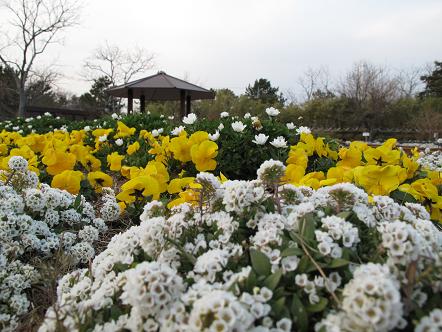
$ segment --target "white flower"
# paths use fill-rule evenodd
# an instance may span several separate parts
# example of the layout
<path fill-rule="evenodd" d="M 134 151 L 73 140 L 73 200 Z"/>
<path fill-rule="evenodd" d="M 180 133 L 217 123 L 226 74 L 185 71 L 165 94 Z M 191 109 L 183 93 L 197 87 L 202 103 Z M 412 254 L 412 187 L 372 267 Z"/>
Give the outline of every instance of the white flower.
<path fill-rule="evenodd" d="M 47 112 L 46 112 L 45 111 L 44 116 L 49 116 L 47 117 L 52 116 L 51 113 Z"/>
<path fill-rule="evenodd" d="M 159 130 L 155 129 L 153 129 L 152 132 L 151 131 L 153 137 L 158 137 L 160 135 Z"/>
<path fill-rule="evenodd" d="M 287 148 L 287 142 L 283 136 L 279 136 L 276 138 L 271 142 L 270 143 L 271 145 L 277 148 Z"/>
<path fill-rule="evenodd" d="M 264 145 L 267 141 L 269 137 L 270 136 L 260 133 L 262 134 L 255 135 L 255 140 L 252 140 L 252 142 L 258 145 Z"/>
<path fill-rule="evenodd" d="M 192 113 L 189 114 L 182 119 L 183 123 L 190 125 L 196 122 L 197 118 L 196 114 Z"/>
<path fill-rule="evenodd" d="M 291 123 L 287 123 L 286 125 L 289 130 L 291 130 L 295 129 L 295 126 L 293 122 L 289 122 Z"/>
<path fill-rule="evenodd" d="M 82 129 L 87 132 L 91 130 L 91 127 L 90 126 L 86 126 Z"/>
<path fill-rule="evenodd" d="M 208 136 L 211 141 L 215 141 L 219 139 L 218 138 L 220 137 L 220 134 L 218 130 L 213 134 L 209 134 Z"/>
<path fill-rule="evenodd" d="M 40 115 L 35 118 L 40 119 L 42 118 L 42 117 Z"/>
<path fill-rule="evenodd" d="M 170 120 L 173 120 L 174 118 L 174 116 L 168 116 L 169 121 Z"/>
<path fill-rule="evenodd" d="M 270 107 L 266 109 L 266 112 L 269 116 L 273 117 L 279 115 L 280 111 L 273 107 Z"/>
<path fill-rule="evenodd" d="M 229 113 L 224 111 L 225 112 L 221 112 L 220 116 L 221 118 L 225 118 L 229 116 Z"/>
<path fill-rule="evenodd" d="M 99 137 L 99 142 L 103 142 L 107 141 L 107 135 L 103 135 Z"/>
<path fill-rule="evenodd" d="M 115 142 L 115 143 L 117 146 L 121 146 L 125 143 L 124 142 L 121 138 L 118 138 Z"/>
<path fill-rule="evenodd" d="M 222 131 L 220 130 L 224 129 L 224 127 L 223 123 L 220 123 L 218 127 L 218 130 Z"/>
<path fill-rule="evenodd" d="M 184 129 L 185 131 L 185 127 L 183 126 L 178 126 L 180 127 L 176 127 L 172 130 L 171 135 L 178 136 Z"/>
<path fill-rule="evenodd" d="M 247 119 L 251 118 L 251 114 L 248 112 L 244 115 L 244 119 Z"/>
<path fill-rule="evenodd" d="M 12 156 L 9 160 L 8 162 L 8 166 L 11 170 L 16 171 L 20 171 L 22 172 L 26 170 L 28 166 L 28 164 L 27 160 L 20 156 Z"/>
<path fill-rule="evenodd" d="M 235 132 L 243 132 L 246 127 L 247 126 L 240 121 L 236 121 L 231 124 L 232 128 Z"/>
<path fill-rule="evenodd" d="M 301 133 L 310 134 L 311 132 L 310 128 L 303 126 L 301 126 L 297 128 L 296 131 L 296 132 L 299 136 Z"/>
<path fill-rule="evenodd" d="M 110 116 L 114 119 L 118 119 L 119 118 L 118 114 L 114 113 Z"/>

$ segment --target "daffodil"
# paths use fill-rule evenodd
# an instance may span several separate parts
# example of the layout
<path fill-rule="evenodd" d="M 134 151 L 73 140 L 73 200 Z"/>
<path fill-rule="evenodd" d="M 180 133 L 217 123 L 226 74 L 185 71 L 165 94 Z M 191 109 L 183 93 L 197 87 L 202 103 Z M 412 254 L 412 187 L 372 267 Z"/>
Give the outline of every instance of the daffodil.
<path fill-rule="evenodd" d="M 113 153 L 107 156 L 107 162 L 110 170 L 113 171 L 120 171 L 120 170 L 122 167 L 121 163 L 124 158 L 124 155 L 119 155 L 118 152 L 113 152 Z"/>
<path fill-rule="evenodd" d="M 97 193 L 101 193 L 103 187 L 110 187 L 113 185 L 113 181 L 112 177 L 100 171 L 97 171 L 93 172 L 89 172 L 87 176 L 87 178 L 90 184 L 94 189 Z"/>
<path fill-rule="evenodd" d="M 72 194 L 78 194 L 80 189 L 81 183 L 82 178 L 83 180 L 83 173 L 79 171 L 65 170 L 59 174 L 55 175 L 52 180 L 51 185 L 54 188 L 65 190 Z"/>

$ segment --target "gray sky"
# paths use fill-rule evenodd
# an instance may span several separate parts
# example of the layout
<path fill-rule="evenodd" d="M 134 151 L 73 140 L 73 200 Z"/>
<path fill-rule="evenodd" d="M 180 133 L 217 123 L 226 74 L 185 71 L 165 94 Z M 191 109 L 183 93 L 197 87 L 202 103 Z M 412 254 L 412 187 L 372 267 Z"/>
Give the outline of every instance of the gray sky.
<path fill-rule="evenodd" d="M 66 76 L 59 83 L 63 89 L 77 93 L 81 93 L 89 89 L 90 83 L 83 80 L 80 75 L 83 61 L 98 46 L 107 42 L 126 48 L 136 45 L 147 49 L 155 54 L 157 67 L 151 73 L 161 70 L 179 77 L 186 76 L 192 81 L 209 88 L 230 88 L 237 93 L 243 92 L 245 87 L 259 77 L 267 78 L 284 92 L 288 89 L 297 90 L 297 78 L 309 67 L 327 66 L 334 77 L 342 75 L 355 61 L 364 60 L 397 68 L 419 65 L 442 59 L 442 0 L 225 0 L 221 1 L 209 0 L 84 0 L 80 25 L 65 31 L 64 46 L 52 46 L 44 57 L 43 62 L 55 61 L 58 65 L 58 70 Z"/>

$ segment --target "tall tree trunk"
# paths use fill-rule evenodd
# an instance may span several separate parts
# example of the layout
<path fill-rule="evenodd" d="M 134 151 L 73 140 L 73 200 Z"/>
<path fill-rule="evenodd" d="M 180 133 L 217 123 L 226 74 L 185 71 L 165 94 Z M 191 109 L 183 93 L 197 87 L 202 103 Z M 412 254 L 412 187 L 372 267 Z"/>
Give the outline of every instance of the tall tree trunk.
<path fill-rule="evenodd" d="M 22 86 L 20 86 L 19 93 L 19 104 L 17 116 L 20 117 L 25 117 L 26 103 L 26 96 L 25 89 L 24 85 Z"/>

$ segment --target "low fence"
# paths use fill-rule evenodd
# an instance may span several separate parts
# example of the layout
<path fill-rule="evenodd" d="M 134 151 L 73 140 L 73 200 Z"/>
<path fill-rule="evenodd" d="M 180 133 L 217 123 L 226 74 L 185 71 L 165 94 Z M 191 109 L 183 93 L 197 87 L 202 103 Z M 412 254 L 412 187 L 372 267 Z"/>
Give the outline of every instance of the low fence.
<path fill-rule="evenodd" d="M 59 116 L 71 120 L 90 120 L 98 118 L 104 115 L 104 110 L 90 110 L 76 109 L 58 108 L 48 107 L 30 106 L 26 108 L 25 117 L 32 117 L 41 116 L 46 113 L 50 113 L 51 115 L 55 117 Z"/>
<path fill-rule="evenodd" d="M 383 140 L 394 137 L 401 141 L 437 141 L 440 133 L 431 131 L 414 128 L 379 128 L 369 129 L 361 127 L 345 128 L 333 128 L 312 128 L 313 133 L 323 136 L 329 136 L 347 140 L 361 140 L 366 141 Z"/>

